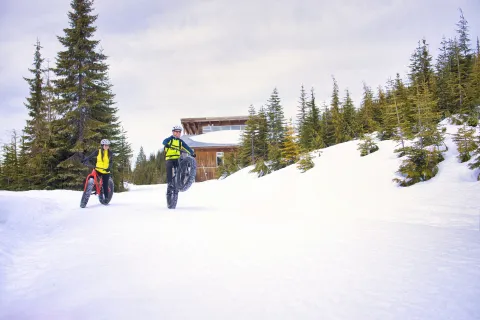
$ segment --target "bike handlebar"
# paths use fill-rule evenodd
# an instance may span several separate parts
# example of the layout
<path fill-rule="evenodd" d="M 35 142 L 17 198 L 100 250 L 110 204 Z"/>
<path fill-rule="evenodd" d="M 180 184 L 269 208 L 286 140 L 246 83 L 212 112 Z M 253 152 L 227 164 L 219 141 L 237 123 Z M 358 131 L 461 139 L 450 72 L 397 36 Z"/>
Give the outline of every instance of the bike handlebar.
<path fill-rule="evenodd" d="M 185 153 L 191 156 L 191 155 L 188 151 L 181 149 L 180 149 L 176 147 L 172 146 L 168 147 L 166 146 L 163 148 L 169 148 L 173 149 L 178 150 L 182 153 Z"/>

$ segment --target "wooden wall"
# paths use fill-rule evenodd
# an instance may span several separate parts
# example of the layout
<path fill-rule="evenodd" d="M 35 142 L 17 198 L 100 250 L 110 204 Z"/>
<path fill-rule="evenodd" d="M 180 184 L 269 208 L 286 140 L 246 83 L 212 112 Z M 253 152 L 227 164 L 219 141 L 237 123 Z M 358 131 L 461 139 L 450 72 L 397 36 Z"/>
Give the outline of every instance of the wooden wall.
<path fill-rule="evenodd" d="M 221 148 L 217 147 L 213 148 L 214 147 L 203 148 L 199 147 L 195 147 L 196 159 L 197 165 L 196 182 L 207 181 L 205 180 L 215 179 L 217 167 L 216 158 L 217 160 L 217 152 L 224 152 L 224 157 L 228 153 L 237 150 L 233 147 L 227 147 Z"/>

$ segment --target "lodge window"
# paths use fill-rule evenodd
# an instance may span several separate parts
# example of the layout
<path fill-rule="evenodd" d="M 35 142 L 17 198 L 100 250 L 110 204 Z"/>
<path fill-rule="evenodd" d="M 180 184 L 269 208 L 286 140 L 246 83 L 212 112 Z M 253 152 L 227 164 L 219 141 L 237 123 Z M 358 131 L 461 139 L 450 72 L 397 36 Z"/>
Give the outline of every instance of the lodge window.
<path fill-rule="evenodd" d="M 216 161 L 217 167 L 223 165 L 224 156 L 224 152 L 216 152 Z"/>

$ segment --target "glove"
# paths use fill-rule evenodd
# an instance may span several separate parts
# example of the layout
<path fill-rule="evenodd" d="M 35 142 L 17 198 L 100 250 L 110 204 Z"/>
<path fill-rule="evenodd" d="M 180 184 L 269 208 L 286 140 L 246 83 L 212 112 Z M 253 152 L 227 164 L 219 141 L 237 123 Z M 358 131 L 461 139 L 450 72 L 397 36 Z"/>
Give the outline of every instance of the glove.
<path fill-rule="evenodd" d="M 194 153 L 193 152 L 192 157 L 196 158 L 196 154 Z"/>

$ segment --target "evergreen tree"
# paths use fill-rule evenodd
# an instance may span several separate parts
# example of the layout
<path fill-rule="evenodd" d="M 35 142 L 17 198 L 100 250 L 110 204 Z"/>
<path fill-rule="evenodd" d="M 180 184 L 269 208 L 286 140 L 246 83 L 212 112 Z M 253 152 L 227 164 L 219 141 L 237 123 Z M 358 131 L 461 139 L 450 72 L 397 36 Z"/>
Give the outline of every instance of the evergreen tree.
<path fill-rule="evenodd" d="M 287 131 L 283 145 L 281 149 L 281 157 L 284 167 L 295 163 L 299 160 L 300 148 L 298 144 L 294 135 L 295 134 L 292 121 L 291 120 L 287 127 Z"/>
<path fill-rule="evenodd" d="M 121 131 L 120 140 L 116 143 L 115 148 L 115 160 L 116 166 L 113 167 L 116 178 L 114 179 L 115 185 L 115 191 L 121 192 L 125 190 L 124 184 L 128 180 L 131 173 L 131 164 L 130 160 L 133 154 L 132 151 L 131 144 L 127 141 L 126 132 L 122 126 Z"/>
<path fill-rule="evenodd" d="M 370 87 L 368 87 L 366 83 L 363 83 L 363 88 L 364 90 L 363 97 L 360 109 L 358 113 L 359 118 L 358 121 L 360 125 L 361 134 L 371 133 L 377 130 L 378 128 L 377 124 L 374 120 L 374 108 L 373 93 Z"/>
<path fill-rule="evenodd" d="M 249 114 L 244 131 L 242 133 L 240 147 L 240 160 L 242 167 L 248 166 L 254 163 L 255 161 L 256 142 L 258 142 L 258 133 L 259 119 L 256 113 L 256 111 L 253 105 L 250 105 L 249 110 Z"/>
<path fill-rule="evenodd" d="M 307 103 L 307 108 L 308 112 L 302 134 L 303 140 L 304 141 L 300 144 L 303 150 L 309 151 L 319 149 L 324 147 L 324 141 L 322 137 L 321 117 L 321 113 L 319 108 L 316 103 L 315 95 L 313 87 L 311 89 L 310 99 Z M 303 142 L 305 145 L 302 145 Z"/>
<path fill-rule="evenodd" d="M 145 184 L 147 180 L 147 169 L 146 167 L 147 163 L 147 159 L 143 149 L 143 146 L 141 146 L 139 152 L 136 159 L 135 166 L 133 172 L 133 183 L 138 185 Z"/>
<path fill-rule="evenodd" d="M 224 178 L 236 172 L 240 169 L 241 169 L 240 164 L 240 160 L 237 152 L 227 152 L 225 154 L 223 163 L 218 167 L 216 173 L 216 177 L 217 179 Z"/>
<path fill-rule="evenodd" d="M 380 86 L 379 85 L 377 93 L 377 97 L 374 101 L 373 106 L 373 120 L 376 124 L 377 129 L 379 133 L 380 138 L 385 139 L 382 134 L 382 129 L 384 126 L 384 115 L 386 111 L 387 104 L 387 100 L 386 95 L 382 87 Z"/>
<path fill-rule="evenodd" d="M 2 152 L 3 156 L 2 167 L 3 179 L 3 186 L 5 190 L 9 190 L 14 191 L 19 189 L 20 182 L 19 173 L 20 170 L 19 165 L 19 155 L 18 157 L 19 149 L 18 145 L 19 141 L 18 133 L 14 129 L 12 132 L 11 142 L 8 144 L 4 144 Z"/>
<path fill-rule="evenodd" d="M 401 76 L 397 73 L 395 81 L 395 92 L 396 108 L 398 108 L 399 116 L 399 122 L 401 134 L 403 138 L 410 139 L 414 137 L 413 126 L 416 122 L 417 119 L 416 116 L 417 115 L 415 106 L 409 93 L 407 88 L 400 77 Z"/>
<path fill-rule="evenodd" d="M 408 121 L 407 123 L 404 114 L 400 114 L 399 105 L 397 102 L 397 92 L 395 88 L 395 83 L 392 79 L 388 79 L 388 84 L 386 98 L 386 103 L 385 110 L 383 114 L 383 120 L 382 139 L 392 139 L 401 143 L 403 149 L 405 146 L 404 137 L 406 130 L 409 126 Z"/>
<path fill-rule="evenodd" d="M 33 74 L 33 78 L 23 78 L 29 84 L 29 96 L 24 104 L 27 108 L 30 119 L 27 120 L 21 145 L 22 171 L 25 175 L 26 183 L 28 189 L 44 187 L 44 182 L 47 175 L 47 168 L 49 140 L 47 111 L 46 106 L 46 99 L 43 76 L 44 70 L 42 65 L 44 60 L 41 55 L 41 45 L 37 39 L 34 56 L 33 69 L 27 69 Z"/>
<path fill-rule="evenodd" d="M 297 168 L 303 173 L 313 168 L 315 165 L 310 154 L 311 153 L 306 151 L 300 154 L 300 159 L 297 164 Z"/>
<path fill-rule="evenodd" d="M 257 159 L 264 159 L 264 160 L 268 159 L 268 144 L 269 146 L 268 137 L 268 124 L 267 113 L 264 107 L 261 106 L 258 113 L 257 139 L 255 142 L 256 146 L 255 150 Z"/>
<path fill-rule="evenodd" d="M 450 41 L 444 38 L 443 36 L 441 44 L 440 52 L 437 58 L 436 69 L 436 95 L 438 98 L 438 106 L 443 118 L 447 117 L 454 113 L 455 113 L 455 96 L 453 87 L 455 80 L 455 76 L 452 70 L 452 61 L 450 49 L 451 48 Z"/>
<path fill-rule="evenodd" d="M 276 88 L 275 87 L 267 104 L 268 111 L 267 115 L 269 132 L 268 159 L 271 164 L 271 169 L 274 171 L 279 169 L 283 167 L 281 157 L 281 148 L 284 142 L 286 129 L 283 108 L 281 105 L 279 96 Z"/>
<path fill-rule="evenodd" d="M 453 135 L 453 141 L 456 143 L 458 152 L 459 152 L 458 158 L 461 162 L 465 162 L 470 160 L 473 152 L 480 147 L 475 138 L 475 134 L 476 130 L 473 128 L 468 128 L 465 124 L 463 127 L 459 128 L 457 133 Z"/>
<path fill-rule="evenodd" d="M 365 156 L 370 154 L 379 150 L 378 146 L 375 142 L 370 135 L 364 135 L 360 140 L 362 142 L 358 143 L 358 147 L 357 150 L 360 150 L 360 156 Z"/>
<path fill-rule="evenodd" d="M 474 57 L 472 65 L 472 71 L 470 75 L 470 78 L 468 82 L 468 89 L 467 94 L 471 99 L 472 110 L 473 110 L 472 114 L 473 118 L 478 119 L 479 115 L 478 112 L 478 108 L 480 105 L 480 43 L 477 37 L 477 51 Z M 476 125 L 477 121 L 472 124 Z"/>
<path fill-rule="evenodd" d="M 348 89 L 347 88 L 345 98 L 342 106 L 343 122 L 343 136 L 345 137 L 345 141 L 349 141 L 358 137 L 358 126 L 356 117 L 356 111 Z"/>
<path fill-rule="evenodd" d="M 299 104 L 299 111 L 297 117 L 297 132 L 299 136 L 299 143 L 301 147 L 307 149 L 309 145 L 309 135 L 308 120 L 310 109 L 307 99 L 306 93 L 302 84 L 301 88 L 301 92 Z"/>
<path fill-rule="evenodd" d="M 54 143 L 58 165 L 54 177 L 48 182 L 51 186 L 70 189 L 79 189 L 83 186 L 84 178 L 88 172 L 79 162 L 87 153 L 98 147 L 101 139 L 105 138 L 115 141 L 119 140 L 120 131 L 113 100 L 114 95 L 111 91 L 108 76 L 108 66 L 105 62 L 107 58 L 100 50 L 96 50 L 100 41 L 91 39 L 97 28 L 93 25 L 98 16 L 90 14 L 93 10 L 93 0 L 72 0 L 71 5 L 72 11 L 68 13 L 71 28 L 64 28 L 65 36 L 57 38 L 66 49 L 57 53 L 57 66 L 53 70 L 57 77 L 53 82 L 55 94 L 58 98 L 54 105 L 59 118 L 52 123 L 52 130 L 55 134 Z"/>
<path fill-rule="evenodd" d="M 322 148 L 331 146 L 335 144 L 335 138 L 334 134 L 335 134 L 333 122 L 333 117 L 332 112 L 325 102 L 323 102 L 322 107 L 322 111 L 320 117 L 320 136 L 318 141 L 322 142 Z"/>
<path fill-rule="evenodd" d="M 439 113 L 435 110 L 435 102 L 432 97 L 432 93 L 429 92 L 426 82 L 422 82 L 420 90 L 420 84 L 417 84 L 417 94 L 415 98 L 415 103 L 417 107 L 417 118 L 416 124 L 418 132 L 417 137 L 412 146 L 403 148 L 396 151 L 400 151 L 406 156 L 401 165 L 398 172 L 404 176 L 403 180 L 396 178 L 392 180 L 397 182 L 402 186 L 408 186 L 422 181 L 426 181 L 434 177 L 438 172 L 438 163 L 444 160 L 441 147 L 444 142 L 444 134 L 438 128 Z"/>
<path fill-rule="evenodd" d="M 339 91 L 337 83 L 334 77 L 333 78 L 334 85 L 333 89 L 331 105 L 332 124 L 333 128 L 334 144 L 340 143 L 344 141 L 343 130 L 344 125 L 343 122 L 343 116 L 341 113 L 341 108 L 340 104 Z"/>
<path fill-rule="evenodd" d="M 431 56 L 425 39 L 422 39 L 422 45 L 418 41 L 418 46 L 415 51 L 412 55 L 411 60 L 409 77 L 411 83 L 413 87 L 420 83 L 426 83 L 426 86 L 430 92 L 435 92 L 435 76 L 432 64 L 432 56 Z"/>

